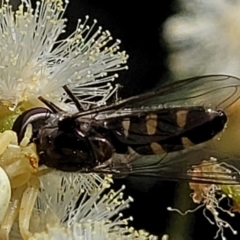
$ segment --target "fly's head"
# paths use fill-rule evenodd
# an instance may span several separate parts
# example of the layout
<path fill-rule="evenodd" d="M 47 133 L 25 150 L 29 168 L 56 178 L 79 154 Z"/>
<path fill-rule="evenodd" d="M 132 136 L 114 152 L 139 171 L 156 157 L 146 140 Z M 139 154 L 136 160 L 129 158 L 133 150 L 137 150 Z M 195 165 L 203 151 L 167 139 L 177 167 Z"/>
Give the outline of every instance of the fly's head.
<path fill-rule="evenodd" d="M 20 115 L 18 117 L 13 124 L 12 130 L 16 132 L 17 134 L 19 144 L 22 140 L 24 136 L 24 134 L 29 123 L 30 124 L 31 124 L 33 128 L 33 132 L 31 140 L 37 135 L 38 129 L 45 125 L 47 121 L 51 120 L 53 115 L 52 114 L 47 108 L 39 107 L 38 108 L 34 108 L 26 111 Z"/>
<path fill-rule="evenodd" d="M 227 116 L 225 112 L 220 110 L 216 110 L 200 108 L 198 114 L 196 114 L 196 111 L 189 111 L 187 115 L 187 118 L 185 128 L 185 135 L 192 143 L 197 144 L 207 141 L 211 139 L 223 130 L 227 121 Z"/>

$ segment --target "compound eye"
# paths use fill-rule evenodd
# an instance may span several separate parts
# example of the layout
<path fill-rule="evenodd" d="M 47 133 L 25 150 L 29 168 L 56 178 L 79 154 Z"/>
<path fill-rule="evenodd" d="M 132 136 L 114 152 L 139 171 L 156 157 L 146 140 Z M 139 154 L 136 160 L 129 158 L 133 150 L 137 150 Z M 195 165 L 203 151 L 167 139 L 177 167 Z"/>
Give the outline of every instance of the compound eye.
<path fill-rule="evenodd" d="M 20 115 L 17 118 L 14 122 L 13 125 L 12 130 L 17 133 L 18 138 L 18 142 L 20 143 L 24 136 L 25 131 L 28 124 L 33 124 L 33 130 L 34 128 L 34 122 L 38 121 L 40 119 L 46 119 L 50 112 L 47 108 L 40 107 L 36 108 L 30 109 L 24 112 Z"/>

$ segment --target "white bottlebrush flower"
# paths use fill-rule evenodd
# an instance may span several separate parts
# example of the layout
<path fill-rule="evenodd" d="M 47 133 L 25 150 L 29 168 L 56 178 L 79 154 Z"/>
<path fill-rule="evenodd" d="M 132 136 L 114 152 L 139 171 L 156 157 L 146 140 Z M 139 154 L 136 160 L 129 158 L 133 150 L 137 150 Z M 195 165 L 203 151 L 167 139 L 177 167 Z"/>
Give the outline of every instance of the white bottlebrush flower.
<path fill-rule="evenodd" d="M 12 10 L 9 0 L 4 0 L 0 10 L 0 99 L 1 103 L 9 106 L 13 106 L 22 101 L 35 99 L 39 95 L 44 96 L 51 100 L 61 101 L 62 93 L 62 86 L 69 83 L 69 88 L 77 95 L 80 94 L 82 99 L 93 95 L 101 97 L 99 104 L 103 104 L 108 96 L 114 91 L 110 83 L 118 76 L 112 72 L 127 68 L 121 65 L 125 64 L 127 57 L 125 52 L 119 52 L 119 40 L 111 44 L 112 37 L 108 31 L 102 31 L 101 27 L 97 28 L 95 19 L 91 26 L 88 26 L 88 15 L 84 21 L 79 20 L 76 30 L 67 38 L 62 40 L 58 40 L 60 35 L 65 31 L 66 19 L 62 18 L 69 1 L 55 0 L 42 0 L 37 2 L 35 11 L 32 8 L 30 0 L 22 0 L 16 12 Z M 98 83 L 97 88 L 92 85 Z M 91 103 L 91 96 L 89 100 Z"/>
<path fill-rule="evenodd" d="M 240 77 L 240 20 L 240 1 L 224 0 L 193 0 L 189 1 L 185 0 L 178 0 L 179 8 L 180 11 L 175 15 L 169 18 L 166 22 L 164 28 L 163 36 L 170 52 L 169 61 L 169 67 L 175 78 L 179 79 L 205 74 L 226 74 L 233 75 Z"/>
<path fill-rule="evenodd" d="M 66 39 L 58 40 L 59 36 L 64 32 L 66 20 L 62 18 L 68 2 L 59 0 L 44 0 L 37 2 L 36 10 L 32 9 L 31 0 L 21 0 L 21 4 L 15 13 L 8 0 L 4 0 L 0 10 L 0 88 L 0 103 L 12 107 L 23 101 L 33 101 L 40 95 L 46 97 L 50 100 L 60 102 L 64 97 L 61 87 L 67 84 L 74 94 L 81 97 L 82 103 L 86 103 L 102 105 L 115 92 L 116 88 L 112 88 L 111 82 L 118 76 L 112 72 L 124 69 L 127 56 L 124 52 L 119 52 L 119 41 L 111 44 L 112 39 L 108 31 L 102 32 L 101 27 L 95 30 L 96 20 L 91 26 L 87 26 L 88 16 L 83 22 L 79 21 L 75 32 Z M 56 171 L 40 177 L 41 188 L 31 218 L 29 230 L 33 234 L 26 239 L 52 239 L 61 240 L 82 239 L 86 240 L 95 239 L 157 239 L 143 231 L 137 232 L 127 226 L 128 222 L 131 218 L 123 219 L 121 213 L 131 203 L 131 198 L 123 199 L 123 188 L 116 192 L 109 190 L 109 178 L 102 179 L 96 174 L 80 174 L 62 173 Z M 18 229 L 19 223 L 16 219 L 15 226 L 11 232 L 11 240 L 22 239 Z M 98 97 L 99 101 L 93 102 L 92 97 Z"/>
<path fill-rule="evenodd" d="M 128 221 L 132 219 L 122 219 L 121 211 L 127 208 L 132 199 L 123 200 L 123 194 L 124 186 L 118 192 L 108 189 L 112 181 L 110 176 L 106 176 L 103 180 L 96 174 L 63 173 L 58 171 L 55 171 L 41 177 L 41 188 L 30 223 L 30 231 L 34 234 L 29 240 L 47 239 L 60 240 L 78 240 L 82 239 L 86 240 L 123 239 L 157 239 L 143 231 L 136 232 L 131 228 L 127 227 Z M 15 225 L 11 235 L 11 239 L 16 240 L 21 239 Z"/>
<path fill-rule="evenodd" d="M 91 26 L 87 26 L 88 16 L 84 22 L 79 21 L 75 32 L 66 39 L 58 40 L 60 34 L 64 32 L 66 20 L 62 18 L 68 2 L 64 3 L 60 0 L 43 0 L 37 3 L 36 11 L 32 9 L 30 0 L 21 0 L 21 4 L 16 12 L 13 12 L 8 0 L 2 3 L 0 11 L 0 61 L 0 100 L 2 104 L 12 107 L 23 101 L 33 101 L 40 95 L 57 102 L 62 100 L 64 96 L 61 87 L 66 84 L 76 96 L 80 96 L 82 103 L 86 103 L 102 105 L 114 92 L 117 88 L 112 88 L 111 82 L 118 76 L 112 72 L 127 68 L 121 65 L 126 63 L 127 55 L 123 52 L 118 52 L 119 41 L 111 44 L 112 39 L 108 31 L 103 32 L 100 27 L 95 30 L 96 20 Z M 123 200 L 123 188 L 116 192 L 109 189 L 110 178 L 101 179 L 97 174 L 81 174 L 63 173 L 55 171 L 40 178 L 41 188 L 31 218 L 29 229 L 33 235 L 27 239 L 52 239 L 61 240 L 82 239 L 86 240 L 95 239 L 157 239 L 143 231 L 137 232 L 126 225 L 131 218 L 123 219 L 121 211 L 127 208 L 132 199 Z M 22 239 L 18 229 L 18 220 L 12 230 L 10 240 Z M 97 102 L 92 101 L 92 97 L 99 97 Z"/>

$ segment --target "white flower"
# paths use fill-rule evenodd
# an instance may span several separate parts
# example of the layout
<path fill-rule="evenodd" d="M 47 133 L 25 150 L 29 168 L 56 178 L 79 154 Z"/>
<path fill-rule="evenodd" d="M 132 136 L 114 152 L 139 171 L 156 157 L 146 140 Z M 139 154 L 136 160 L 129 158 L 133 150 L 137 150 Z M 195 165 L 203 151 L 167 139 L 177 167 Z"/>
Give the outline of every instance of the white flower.
<path fill-rule="evenodd" d="M 157 239 L 143 231 L 137 232 L 132 229 L 127 227 L 128 221 L 132 219 L 122 219 L 121 211 L 127 208 L 132 199 L 123 200 L 123 187 L 117 192 L 108 189 L 112 181 L 110 176 L 106 176 L 105 179 L 101 179 L 98 175 L 94 174 L 64 173 L 55 171 L 41 177 L 41 188 L 30 223 L 30 231 L 34 234 L 29 240 L 45 239 L 64 240 L 78 240 L 82 239 L 86 240 L 123 239 Z M 15 240 L 21 239 L 15 225 L 15 227 L 10 238 Z"/>
<path fill-rule="evenodd" d="M 179 13 L 169 18 L 165 24 L 164 33 L 164 37 L 170 51 L 169 62 L 169 67 L 173 74 L 177 79 L 191 77 L 197 75 L 219 73 L 233 75 L 240 77 L 240 20 L 240 1 L 222 0 L 194 0 L 190 1 L 184 0 L 178 0 L 178 2 L 180 9 Z"/>
<path fill-rule="evenodd" d="M 36 11 L 32 9 L 30 0 L 21 0 L 21 4 L 15 14 L 8 0 L 5 0 L 0 10 L 0 101 L 9 106 L 13 106 L 22 101 L 35 99 L 39 95 L 44 96 L 51 100 L 55 100 L 60 101 L 62 96 L 62 86 L 68 83 L 70 88 L 77 96 L 80 95 L 84 103 L 84 98 L 90 97 L 89 101 L 91 102 L 91 96 L 95 95 L 100 97 L 100 104 L 104 104 L 105 101 L 111 94 L 113 90 L 110 83 L 118 76 L 112 72 L 127 68 L 120 66 L 126 62 L 127 57 L 125 52 L 118 52 L 119 41 L 109 44 L 112 39 L 109 32 L 95 27 L 97 21 L 95 19 L 91 26 L 87 26 L 88 15 L 83 22 L 79 20 L 76 30 L 67 38 L 62 40 L 58 40 L 61 33 L 65 32 L 66 20 L 62 18 L 68 3 L 66 0 L 64 5 L 62 0 L 42 0 L 37 3 Z M 97 88 L 92 85 L 97 84 Z"/>
<path fill-rule="evenodd" d="M 118 76 L 112 72 L 127 68 L 124 65 L 127 58 L 125 52 L 118 52 L 120 42 L 110 43 L 112 39 L 108 31 L 102 32 L 101 27 L 95 30 L 96 20 L 91 26 L 87 26 L 88 15 L 84 22 L 79 21 L 75 32 L 66 39 L 58 40 L 60 35 L 65 31 L 66 19 L 62 18 L 68 2 L 59 0 L 43 0 L 37 3 L 36 10 L 32 9 L 30 0 L 21 0 L 21 4 L 15 14 L 8 0 L 4 0 L 0 12 L 0 103 L 12 107 L 16 107 L 18 103 L 33 101 L 40 95 L 52 101 L 59 102 L 66 98 L 61 87 L 67 84 L 71 91 L 80 99 L 81 103 L 103 105 L 106 101 L 118 89 L 112 87 L 111 82 Z M 40 189 L 30 221 L 29 230 L 32 234 L 23 235 L 26 239 L 71 240 L 138 239 L 157 239 L 143 231 L 138 232 L 126 225 L 133 218 L 123 219 L 121 211 L 127 208 L 132 199 L 130 197 L 124 201 L 123 194 L 124 187 L 116 192 L 109 189 L 112 180 L 108 175 L 103 179 L 95 174 L 65 173 L 54 171 L 40 178 Z M 22 239 L 18 227 L 17 218 L 10 235 L 12 240 Z M 27 209 L 28 205 L 23 202 L 22 206 Z"/>

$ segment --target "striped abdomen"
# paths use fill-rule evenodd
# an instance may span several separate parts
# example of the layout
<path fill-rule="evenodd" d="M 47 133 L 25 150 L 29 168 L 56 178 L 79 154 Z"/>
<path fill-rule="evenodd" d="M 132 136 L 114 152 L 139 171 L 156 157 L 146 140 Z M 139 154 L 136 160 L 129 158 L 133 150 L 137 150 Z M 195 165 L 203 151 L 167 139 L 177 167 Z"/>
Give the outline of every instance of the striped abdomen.
<path fill-rule="evenodd" d="M 117 118 L 107 123 L 107 127 L 113 131 L 116 138 L 118 139 L 119 143 L 114 143 L 117 151 L 119 144 L 127 145 L 140 154 L 146 155 L 153 154 L 161 154 L 165 152 L 169 152 L 181 150 L 187 147 L 207 141 L 211 139 L 223 129 L 227 120 L 226 114 L 221 111 L 207 110 L 202 107 L 190 107 L 188 108 L 173 108 L 163 109 L 153 112 L 143 113 L 139 116 L 133 116 L 121 118 Z"/>

